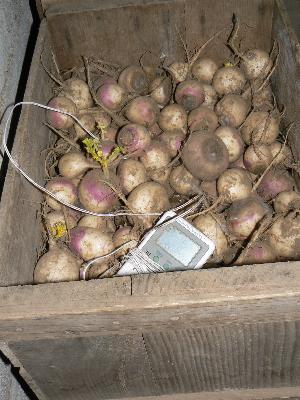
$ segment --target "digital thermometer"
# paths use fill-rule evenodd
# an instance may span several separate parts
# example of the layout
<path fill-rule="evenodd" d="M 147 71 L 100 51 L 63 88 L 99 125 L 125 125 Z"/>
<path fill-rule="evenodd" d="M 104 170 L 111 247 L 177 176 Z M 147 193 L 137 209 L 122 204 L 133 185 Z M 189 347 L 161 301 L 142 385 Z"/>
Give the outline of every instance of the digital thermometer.
<path fill-rule="evenodd" d="M 174 218 L 176 215 L 172 210 L 165 213 L 152 230 L 147 233 L 137 248 L 135 257 L 135 249 L 130 256 L 125 260 L 117 275 L 131 275 L 139 273 L 162 272 L 181 270 L 198 269 L 205 263 L 212 254 L 215 248 L 214 243 L 186 220 L 180 217 Z M 168 223 L 161 224 L 171 218 L 175 219 Z"/>

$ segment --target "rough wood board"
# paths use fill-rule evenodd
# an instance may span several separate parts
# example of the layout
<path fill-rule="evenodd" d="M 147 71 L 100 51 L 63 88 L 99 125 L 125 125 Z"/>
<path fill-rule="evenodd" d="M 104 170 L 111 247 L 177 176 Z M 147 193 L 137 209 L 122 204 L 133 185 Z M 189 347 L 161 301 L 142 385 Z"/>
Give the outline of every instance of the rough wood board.
<path fill-rule="evenodd" d="M 92 56 L 124 65 L 138 62 L 143 53 L 150 50 L 157 58 L 167 56 L 171 60 L 180 55 L 183 57 L 183 51 L 180 41 L 173 40 L 177 35 L 177 30 L 182 31 L 184 22 L 182 18 L 184 7 L 183 2 L 164 2 L 166 3 L 124 7 L 113 9 L 109 8 L 101 11 L 84 11 L 80 13 L 61 14 L 60 10 L 57 14 L 47 14 L 47 19 L 58 61 L 62 69 L 67 69 L 81 63 L 81 56 Z"/>
<path fill-rule="evenodd" d="M 87 337 L 65 339 L 10 342 L 9 348 L 17 359 L 22 360 L 22 367 L 38 385 L 45 397 L 50 400 L 59 399 L 86 400 L 121 398 L 133 396 L 147 396 L 231 389 L 295 386 L 300 383 L 300 344 L 297 339 L 300 331 L 300 321 L 279 321 L 253 324 L 216 325 L 197 329 L 172 330 L 157 332 L 146 332 L 142 334 Z"/>
<path fill-rule="evenodd" d="M 208 39 L 221 29 L 226 28 L 226 30 L 207 47 L 202 54 L 204 56 L 209 56 L 221 63 L 233 54 L 226 46 L 226 39 L 229 35 L 232 29 L 232 17 L 234 12 L 239 21 L 240 28 L 238 33 L 237 42 L 240 44 L 242 52 L 251 48 L 261 48 L 270 50 L 271 40 L 272 17 L 274 5 L 274 0 L 219 0 L 212 5 L 211 0 L 200 0 L 197 7 L 194 0 L 185 0 L 185 13 L 184 15 L 186 28 L 185 33 L 186 42 L 189 49 L 197 48 Z"/>
<path fill-rule="evenodd" d="M 300 344 L 298 339 L 300 332 L 300 322 L 284 322 L 248 324 L 238 324 L 223 326 L 217 323 L 213 326 L 196 329 L 186 329 L 174 331 L 148 332 L 144 334 L 145 345 L 149 354 L 152 370 L 159 388 L 159 394 L 181 393 L 222 390 L 226 388 L 248 388 L 294 386 L 300 384 Z"/>
<path fill-rule="evenodd" d="M 212 54 L 220 62 L 231 53 L 226 47 L 224 39 L 229 33 L 232 27 L 231 22 L 233 13 L 240 17 L 241 27 L 242 47 L 248 49 L 250 45 L 270 49 L 273 4 L 273 0 L 218 0 L 211 8 L 211 0 L 196 1 L 192 0 L 178 1 L 163 0 L 157 1 L 104 1 L 100 3 L 92 0 L 84 3 L 80 1 L 48 2 L 44 6 L 48 9 L 46 14 L 59 62 L 62 68 L 69 68 L 79 63 L 81 55 L 89 55 L 125 65 L 131 62 L 138 62 L 139 58 L 145 51 L 149 50 L 155 54 L 167 56 L 167 62 L 171 63 L 175 59 L 183 60 L 184 55 L 178 32 L 180 32 L 190 51 L 199 46 L 220 29 L 227 28 L 220 39 L 216 39 L 204 54 Z M 118 48 L 115 52 L 114 43 L 118 43 Z M 245 34 L 245 27 L 247 23 L 247 34 Z M 86 40 L 90 43 L 87 49 Z"/>
<path fill-rule="evenodd" d="M 182 281 L 179 274 L 161 274 L 156 277 L 147 277 L 150 282 L 156 279 L 152 295 L 146 292 L 143 281 L 128 277 L 86 282 L 73 282 L 31 286 L 0 288 L 0 337 L 4 340 L 14 340 L 97 335 L 97 333 L 122 333 L 160 328 L 200 326 L 214 324 L 216 320 L 221 323 L 249 322 L 286 319 L 295 320 L 300 317 L 300 295 L 299 262 L 275 265 L 270 264 L 258 267 L 239 267 L 182 273 Z M 262 285 L 257 284 L 257 270 L 265 279 Z M 280 277 L 273 281 L 272 268 L 276 269 Z M 270 280 L 266 278 L 270 273 Z M 188 279 L 184 278 L 187 273 Z"/>
<path fill-rule="evenodd" d="M 282 399 L 289 400 L 300 400 L 300 386 L 296 387 L 269 388 L 259 389 L 252 389 L 232 390 L 228 390 L 212 392 L 191 393 L 179 394 L 165 395 L 157 397 L 138 397 L 123 399 L 124 400 L 278 400 Z"/>
<path fill-rule="evenodd" d="M 90 338 L 61 339 L 53 341 L 43 340 L 30 342 L 10 343 L 9 347 L 17 358 L 21 359 L 23 367 L 38 384 L 45 397 L 50 400 L 78 400 L 107 399 L 129 397 L 136 395 L 153 395 L 157 393 L 144 343 L 141 335 L 131 335 L 121 336 L 115 335 L 113 336 L 101 336 Z"/>
<path fill-rule="evenodd" d="M 41 238 L 40 229 L 40 217 L 36 214 L 40 208 L 41 194 L 34 188 L 10 165 L 7 173 L 0 206 L 0 254 L 0 286 L 31 283 L 33 278 L 33 267 L 37 258 L 36 250 L 40 243 Z M 42 124 L 44 117 L 44 110 L 38 109 L 31 106 L 24 106 L 22 111 L 13 149 L 13 155 L 26 172 L 43 184 L 44 180 L 43 157 L 40 152 L 46 148 L 49 142 L 49 132 Z M 45 21 L 41 26 L 40 32 L 33 59 L 24 100 L 45 103 L 51 96 L 51 85 L 50 80 L 40 66 L 39 57 L 47 38 Z M 49 62 L 46 51 L 44 56 L 47 63 Z"/>

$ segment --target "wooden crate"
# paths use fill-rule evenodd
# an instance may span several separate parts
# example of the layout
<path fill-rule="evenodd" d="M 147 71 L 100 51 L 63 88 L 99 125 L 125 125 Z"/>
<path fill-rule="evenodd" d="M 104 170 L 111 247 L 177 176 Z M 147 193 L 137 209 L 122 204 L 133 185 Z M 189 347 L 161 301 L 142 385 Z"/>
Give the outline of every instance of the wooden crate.
<path fill-rule="evenodd" d="M 300 262 L 293 262 L 116 278 L 97 281 L 31 285 L 40 242 L 39 207 L 42 196 L 10 167 L 7 175 L 0 210 L 0 347 L 41 399 L 58 400 L 79 400 L 135 398 L 154 399 L 255 399 L 300 398 Z M 184 57 L 177 31 L 181 32 L 189 48 L 201 44 L 218 29 L 225 27 L 229 30 L 233 12 L 240 18 L 243 48 L 261 47 L 269 51 L 275 39 L 280 45 L 280 59 L 273 78 L 274 91 L 286 107 L 284 126 L 295 121 L 290 137 L 295 156 L 300 159 L 299 131 L 300 119 L 299 43 L 290 27 L 281 1 L 263 0 L 85 0 L 42 0 L 46 16 L 41 24 L 26 91 L 25 99 L 46 103 L 52 94 L 53 84 L 41 67 L 39 58 L 42 51 L 45 63 L 50 64 L 52 46 L 61 68 L 67 69 L 80 62 L 80 55 L 92 55 L 123 64 L 136 62 L 145 49 L 167 55 L 170 61 Z M 43 124 L 44 112 L 24 105 L 13 150 L 14 155 L 30 175 L 42 183 L 44 179 L 41 152 L 52 138 Z M 218 38 L 205 53 L 218 55 L 222 61 L 229 53 L 223 42 Z"/>

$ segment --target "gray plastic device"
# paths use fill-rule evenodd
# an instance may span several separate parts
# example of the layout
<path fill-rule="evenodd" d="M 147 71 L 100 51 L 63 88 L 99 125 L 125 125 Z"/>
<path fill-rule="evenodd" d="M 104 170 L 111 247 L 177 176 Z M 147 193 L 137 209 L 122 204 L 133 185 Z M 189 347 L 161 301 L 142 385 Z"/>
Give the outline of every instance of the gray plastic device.
<path fill-rule="evenodd" d="M 172 211 L 167 211 L 161 218 L 153 229 L 147 233 L 137 248 L 145 258 L 145 265 L 143 265 L 143 257 L 139 259 L 139 265 L 137 269 L 136 262 L 132 261 L 130 257 L 123 264 L 117 275 L 130 275 L 140 273 L 149 273 L 149 268 L 147 268 L 147 258 L 152 264 L 157 265 L 157 269 L 152 272 L 163 272 L 181 270 L 198 269 L 205 263 L 212 254 L 215 248 L 214 243 L 196 228 L 183 218 L 179 217 L 167 224 L 159 225 L 171 218 L 177 215 Z"/>

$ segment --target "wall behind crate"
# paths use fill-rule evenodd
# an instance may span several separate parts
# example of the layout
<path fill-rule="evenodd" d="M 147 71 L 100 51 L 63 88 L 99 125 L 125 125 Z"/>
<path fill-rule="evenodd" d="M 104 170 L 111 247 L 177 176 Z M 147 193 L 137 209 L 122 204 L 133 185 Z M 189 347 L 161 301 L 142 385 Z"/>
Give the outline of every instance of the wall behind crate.
<path fill-rule="evenodd" d="M 34 33 L 36 27 L 32 25 L 34 17 L 32 13 L 31 6 L 35 6 L 28 0 L 0 0 L 0 119 L 7 105 L 21 99 L 23 95 L 27 78 L 26 73 L 30 64 L 30 47 L 33 47 Z M 12 372 L 12 366 L 0 355 L 0 400 L 29 400 L 29 396 L 25 393 L 28 389 L 24 389 Z M 3 162 L 3 156 L 0 152 L 0 182 L 4 181 L 5 171 L 5 166 Z M 2 125 L 0 125 L 0 140 L 2 140 Z M 25 55 L 27 51 L 27 56 L 26 65 L 24 65 Z M 29 46 L 29 38 L 31 38 Z"/>
<path fill-rule="evenodd" d="M 30 0 L 0 0 L 0 122 L 3 113 L 8 105 L 23 97 L 24 90 L 27 77 L 26 74 L 30 64 L 30 60 L 24 65 L 25 56 L 28 49 L 29 38 L 34 34 L 34 28 L 32 24 L 35 15 L 34 2 Z M 4 179 L 5 173 L 5 166 L 3 162 L 3 155 L 1 151 L 0 156 L 0 167 L 1 173 L 0 178 L 0 182 Z M 0 126 L 0 140 L 2 140 L 2 135 L 3 123 Z M 0 184 L 0 194 L 2 185 Z M 32 46 L 32 40 L 29 45 Z"/>

